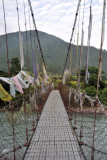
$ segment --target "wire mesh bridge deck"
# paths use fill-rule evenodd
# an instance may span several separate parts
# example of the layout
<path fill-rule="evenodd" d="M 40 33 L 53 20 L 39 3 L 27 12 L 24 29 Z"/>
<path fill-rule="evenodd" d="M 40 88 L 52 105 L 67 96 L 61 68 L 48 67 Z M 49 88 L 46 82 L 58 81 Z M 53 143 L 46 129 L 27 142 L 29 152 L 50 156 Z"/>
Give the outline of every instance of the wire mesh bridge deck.
<path fill-rule="evenodd" d="M 31 143 L 26 153 L 24 160 L 79 160 L 84 159 L 82 153 L 75 135 L 71 125 L 69 121 L 68 116 L 65 109 L 64 105 L 61 98 L 60 94 L 58 90 L 53 90 L 49 96 L 47 101 L 45 105 L 39 121 L 35 132 L 32 138 Z"/>

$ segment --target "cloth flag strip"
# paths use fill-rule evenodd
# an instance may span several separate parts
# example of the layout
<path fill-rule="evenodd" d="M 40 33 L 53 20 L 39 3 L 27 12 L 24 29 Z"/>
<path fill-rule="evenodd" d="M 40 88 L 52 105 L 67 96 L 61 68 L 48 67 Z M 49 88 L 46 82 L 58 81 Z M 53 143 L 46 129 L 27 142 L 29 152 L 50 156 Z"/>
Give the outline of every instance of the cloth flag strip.
<path fill-rule="evenodd" d="M 4 101 L 8 101 L 12 100 L 12 98 L 6 91 L 0 83 L 0 98 Z"/>
<path fill-rule="evenodd" d="M 8 78 L 2 77 L 0 77 L 0 81 L 1 80 L 9 84 L 9 85 L 14 85 L 15 84 L 12 80 Z M 13 84 L 13 83 L 14 83 L 14 84 Z"/>
<path fill-rule="evenodd" d="M 15 86 L 13 86 L 17 84 L 11 79 L 13 78 L 8 79 L 10 78 L 0 77 L 0 81 L 1 80 L 6 83 L 9 84 L 10 88 L 10 95 L 14 97 L 15 97 L 16 92 L 15 91 Z"/>
<path fill-rule="evenodd" d="M 34 54 L 32 50 L 32 55 L 33 67 L 33 71 L 35 75 L 35 79 L 37 79 L 37 74 L 35 62 L 34 55 Z"/>
<path fill-rule="evenodd" d="M 3 92 L 3 94 L 1 91 L 1 96 L 2 98 L 4 93 L 4 97 L 4 98 L 2 99 L 6 101 L 6 99 L 8 100 L 7 101 L 9 100 L 13 98 L 11 97 L 15 97 L 16 93 L 16 91 L 21 92 L 19 93 L 23 94 L 23 89 L 27 89 L 29 86 L 29 84 L 32 84 L 32 87 L 34 87 L 34 82 L 36 82 L 37 85 L 40 85 L 38 77 L 35 81 L 35 79 L 35 78 L 26 73 L 25 71 L 21 70 L 16 76 L 12 77 L 9 78 L 11 79 L 4 77 L 0 77 L 0 80 L 6 83 L 10 86 L 10 96 L 9 94 L 7 95 L 7 93 L 1 89 Z M 6 96 L 7 96 L 7 98 L 5 98 Z"/>
<path fill-rule="evenodd" d="M 21 85 L 19 81 L 18 80 L 17 76 L 13 76 L 15 77 L 12 77 L 12 80 L 16 83 L 16 87 L 18 91 L 22 94 L 23 94 L 22 86 Z"/>
<path fill-rule="evenodd" d="M 90 75 L 88 71 L 89 55 L 90 53 L 90 41 L 91 37 L 92 23 L 92 14 L 91 5 L 90 7 L 90 14 L 89 21 L 88 32 L 88 36 L 87 47 L 87 51 L 86 64 L 85 78 L 85 82 L 88 83 Z"/>
<path fill-rule="evenodd" d="M 47 83 L 48 83 L 48 79 L 49 81 L 50 79 L 46 71 L 46 69 L 43 63 L 43 68 L 44 78 L 44 82 Z"/>
<path fill-rule="evenodd" d="M 105 26 L 105 19 L 106 5 L 106 0 L 104 0 L 103 9 L 103 13 L 102 22 L 102 26 L 101 39 L 100 53 L 99 66 L 99 77 L 98 77 L 101 81 L 102 75 L 102 60 L 103 58 L 102 51 L 104 40 Z"/>
<path fill-rule="evenodd" d="M 20 83 L 22 87 L 22 88 L 27 89 L 29 86 L 29 84 L 26 80 L 26 84 L 23 78 L 22 80 L 22 74 L 20 72 L 15 76 L 19 79 L 18 80 Z"/>
<path fill-rule="evenodd" d="M 20 30 L 19 31 L 19 38 L 20 50 L 20 58 L 21 70 L 23 69 L 24 65 L 24 59 L 23 46 L 23 40 Z"/>
<path fill-rule="evenodd" d="M 64 72 L 63 79 L 62 78 L 63 83 L 64 85 L 67 79 L 71 73 L 67 68 Z"/>
<path fill-rule="evenodd" d="M 34 84 L 34 78 L 32 77 L 24 71 L 23 70 L 19 72 L 22 74 L 24 82 L 28 82 L 33 85 L 32 86 L 33 88 Z"/>
<path fill-rule="evenodd" d="M 37 61 L 36 59 L 36 65 L 37 75 L 39 78 L 39 66 Z"/>

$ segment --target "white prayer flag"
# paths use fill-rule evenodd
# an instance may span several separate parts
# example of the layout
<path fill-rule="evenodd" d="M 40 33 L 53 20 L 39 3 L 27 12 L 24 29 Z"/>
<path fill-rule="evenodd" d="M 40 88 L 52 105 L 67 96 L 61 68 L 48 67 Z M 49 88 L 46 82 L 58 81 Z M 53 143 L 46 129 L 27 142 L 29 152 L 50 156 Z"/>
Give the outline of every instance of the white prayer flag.
<path fill-rule="evenodd" d="M 19 32 L 19 38 L 20 50 L 20 58 L 21 70 L 23 69 L 24 65 L 24 59 L 23 46 L 23 38 L 20 31 Z"/>

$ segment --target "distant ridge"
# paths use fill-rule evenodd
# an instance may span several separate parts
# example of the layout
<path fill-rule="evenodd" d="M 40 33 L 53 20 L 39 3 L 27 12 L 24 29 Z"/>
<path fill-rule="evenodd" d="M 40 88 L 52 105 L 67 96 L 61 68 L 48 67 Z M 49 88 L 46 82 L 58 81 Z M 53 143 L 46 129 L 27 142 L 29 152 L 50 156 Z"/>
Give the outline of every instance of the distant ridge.
<path fill-rule="evenodd" d="M 58 67 L 60 70 L 60 72 L 62 72 L 64 65 L 68 47 L 69 43 L 66 42 L 52 35 L 39 31 L 38 30 L 39 34 L 41 45 L 48 70 L 49 71 L 57 72 L 58 74 Z M 19 57 L 19 37 L 18 32 L 14 32 L 16 33 L 10 33 L 6 36 L 8 36 L 8 43 L 9 55 L 9 59 L 13 58 L 14 57 Z M 0 70 L 7 70 L 6 55 L 6 54 L 5 35 L 1 35 L 0 38 Z M 89 66 L 94 66 L 98 67 L 98 62 L 100 50 L 94 47 L 91 47 L 90 54 Z M 105 49 L 103 52 L 103 69 L 107 76 L 107 52 Z M 28 36 L 28 44 L 29 50 L 30 64 L 31 69 L 32 67 L 31 48 L 30 33 L 30 31 L 27 32 Z M 22 32 L 24 46 L 25 62 L 25 64 L 27 60 L 26 41 L 26 37 L 25 32 Z M 85 64 L 86 54 L 87 47 L 85 46 L 83 47 L 82 62 L 82 68 Z M 74 52 L 76 49 L 74 45 L 73 47 L 74 57 L 75 60 L 75 55 L 76 53 Z M 34 38 L 34 33 L 32 30 L 32 38 Z M 79 45 L 79 49 L 80 51 L 80 47 Z M 27 66 L 26 64 L 25 66 Z"/>

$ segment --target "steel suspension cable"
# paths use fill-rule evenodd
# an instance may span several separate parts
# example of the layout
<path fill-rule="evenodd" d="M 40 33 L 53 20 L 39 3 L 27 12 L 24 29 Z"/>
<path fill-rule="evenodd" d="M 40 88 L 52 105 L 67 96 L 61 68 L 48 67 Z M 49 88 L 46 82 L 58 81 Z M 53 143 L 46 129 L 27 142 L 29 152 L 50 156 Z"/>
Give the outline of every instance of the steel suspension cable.
<path fill-rule="evenodd" d="M 24 57 L 21 56 L 23 55 L 21 55 L 23 51 L 23 47 L 21 43 L 23 43 L 21 41 L 22 39 L 20 31 L 20 25 L 19 12 L 18 4 L 18 0 L 16 0 L 16 5 L 18 20 L 19 33 L 19 37 L 20 51 L 20 57 L 21 67 L 21 71 L 23 69 L 24 61 Z M 26 143 L 28 143 L 28 127 L 26 113 L 25 115 L 26 109 L 25 96 L 25 94 L 23 94 L 23 101 L 24 115 L 25 124 L 26 134 Z"/>
<path fill-rule="evenodd" d="M 70 49 L 73 36 L 76 23 L 79 9 L 81 1 L 82 0 L 79 0 L 78 3 L 77 9 L 74 22 L 72 32 L 70 41 L 68 49 L 66 58 L 64 68 L 62 75 L 62 79 L 63 78 L 64 72 L 66 66 L 69 53 Z"/>

